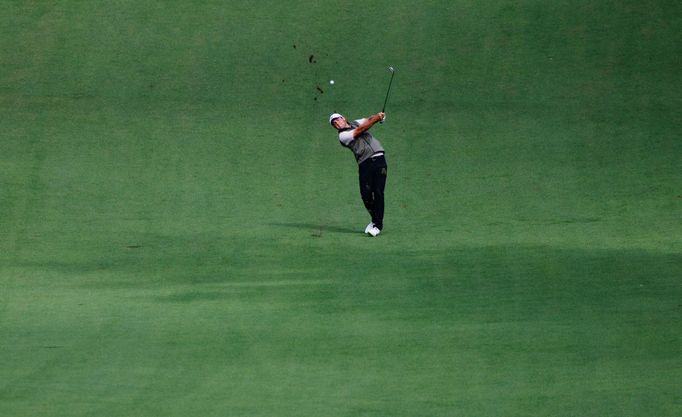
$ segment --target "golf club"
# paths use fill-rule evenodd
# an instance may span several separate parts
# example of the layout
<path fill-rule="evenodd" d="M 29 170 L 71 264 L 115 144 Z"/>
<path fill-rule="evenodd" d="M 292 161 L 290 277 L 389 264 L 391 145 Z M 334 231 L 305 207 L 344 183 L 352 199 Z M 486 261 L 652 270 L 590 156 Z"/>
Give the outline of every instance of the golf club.
<path fill-rule="evenodd" d="M 389 65 L 388 69 L 391 73 L 391 77 L 389 83 L 385 99 L 382 109 L 382 113 L 386 111 L 385 110 L 391 87 L 394 75 L 395 75 L 395 71 L 394 67 L 390 66 Z M 380 123 L 383 124 L 384 120 L 381 120 Z"/>
<path fill-rule="evenodd" d="M 391 66 L 389 66 L 388 69 L 391 73 L 391 76 L 388 87 L 384 103 L 382 108 L 382 112 L 385 112 L 385 110 L 390 91 L 394 75 L 395 75 L 395 69 Z"/>

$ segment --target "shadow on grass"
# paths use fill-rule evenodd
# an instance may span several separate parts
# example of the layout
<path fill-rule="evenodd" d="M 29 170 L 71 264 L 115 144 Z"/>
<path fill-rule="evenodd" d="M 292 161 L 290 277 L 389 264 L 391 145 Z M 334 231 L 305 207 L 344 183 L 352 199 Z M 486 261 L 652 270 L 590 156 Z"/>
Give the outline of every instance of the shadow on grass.
<path fill-rule="evenodd" d="M 363 235 L 361 230 L 351 229 L 351 228 L 328 225 L 323 225 L 308 223 L 269 223 L 269 225 L 279 227 L 302 229 L 308 230 L 313 234 L 320 234 L 326 232 L 332 233 L 336 233 L 357 234 L 361 236 Z"/>

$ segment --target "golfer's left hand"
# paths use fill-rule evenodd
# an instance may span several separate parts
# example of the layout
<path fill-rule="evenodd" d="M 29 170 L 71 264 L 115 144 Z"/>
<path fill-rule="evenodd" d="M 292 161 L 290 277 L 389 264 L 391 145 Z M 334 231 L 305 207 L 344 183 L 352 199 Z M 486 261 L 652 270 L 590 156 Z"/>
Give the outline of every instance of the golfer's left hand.
<path fill-rule="evenodd" d="M 379 112 L 377 115 L 379 116 L 381 121 L 384 121 L 386 117 L 385 113 L 383 112 Z"/>

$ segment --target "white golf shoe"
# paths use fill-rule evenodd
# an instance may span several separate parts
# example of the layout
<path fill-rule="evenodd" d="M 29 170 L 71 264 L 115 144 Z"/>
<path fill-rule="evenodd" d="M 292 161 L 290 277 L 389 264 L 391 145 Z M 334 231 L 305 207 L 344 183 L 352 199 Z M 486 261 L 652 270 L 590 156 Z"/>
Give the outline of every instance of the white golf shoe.
<path fill-rule="evenodd" d="M 364 232 L 365 234 L 369 234 L 371 229 L 375 226 L 373 222 L 370 222 L 366 227 Z"/>
<path fill-rule="evenodd" d="M 380 233 L 380 229 L 379 229 L 375 226 L 373 226 L 369 231 L 368 233 L 373 237 L 375 237 L 379 235 Z"/>

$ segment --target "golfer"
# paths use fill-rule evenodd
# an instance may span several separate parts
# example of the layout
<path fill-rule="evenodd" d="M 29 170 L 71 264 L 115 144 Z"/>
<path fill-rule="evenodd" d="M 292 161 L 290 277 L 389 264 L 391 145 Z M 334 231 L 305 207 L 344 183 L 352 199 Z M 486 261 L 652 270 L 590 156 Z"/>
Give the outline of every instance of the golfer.
<path fill-rule="evenodd" d="M 365 233 L 375 237 L 383 230 L 384 204 L 384 192 L 387 174 L 387 166 L 382 145 L 368 130 L 377 122 L 384 121 L 385 113 L 381 112 L 369 117 L 350 122 L 342 115 L 336 112 L 330 115 L 329 122 L 338 132 L 341 145 L 348 148 L 353 152 L 359 167 L 359 181 L 361 198 L 371 217 L 371 221 L 365 229 Z"/>

